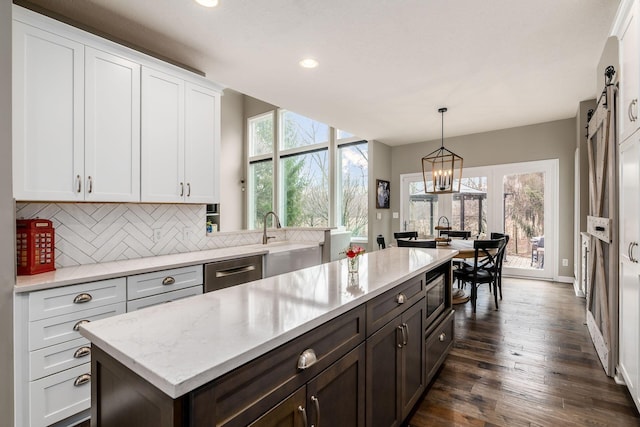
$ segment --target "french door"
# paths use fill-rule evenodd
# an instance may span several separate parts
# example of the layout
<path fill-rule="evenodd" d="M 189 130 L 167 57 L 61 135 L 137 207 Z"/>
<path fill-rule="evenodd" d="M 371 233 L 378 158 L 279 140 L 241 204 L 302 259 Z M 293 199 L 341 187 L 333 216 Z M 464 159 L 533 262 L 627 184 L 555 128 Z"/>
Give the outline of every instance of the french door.
<path fill-rule="evenodd" d="M 510 236 L 504 267 L 504 274 L 513 276 L 552 279 L 557 277 L 556 255 L 557 239 L 557 178 L 558 160 L 553 160 L 538 161 L 470 168 L 464 168 L 460 193 L 437 195 L 425 194 L 422 173 L 401 175 L 401 230 L 418 231 L 421 238 L 431 238 L 437 234 L 436 226 L 449 224 L 454 230 L 468 230 L 476 238 L 489 238 L 492 232 L 504 232 Z"/>

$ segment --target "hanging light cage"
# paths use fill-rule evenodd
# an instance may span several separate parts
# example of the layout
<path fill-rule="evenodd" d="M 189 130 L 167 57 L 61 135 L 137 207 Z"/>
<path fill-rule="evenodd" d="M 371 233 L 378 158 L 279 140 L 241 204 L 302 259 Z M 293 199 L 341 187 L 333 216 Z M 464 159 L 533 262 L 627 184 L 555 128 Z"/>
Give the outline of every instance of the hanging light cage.
<path fill-rule="evenodd" d="M 444 138 L 442 133 L 441 147 L 422 158 L 422 164 L 425 193 L 434 194 L 456 193 L 460 191 L 463 163 L 463 159 L 459 156 L 444 147 Z M 448 110 L 441 107 L 438 111 L 443 115 Z"/>

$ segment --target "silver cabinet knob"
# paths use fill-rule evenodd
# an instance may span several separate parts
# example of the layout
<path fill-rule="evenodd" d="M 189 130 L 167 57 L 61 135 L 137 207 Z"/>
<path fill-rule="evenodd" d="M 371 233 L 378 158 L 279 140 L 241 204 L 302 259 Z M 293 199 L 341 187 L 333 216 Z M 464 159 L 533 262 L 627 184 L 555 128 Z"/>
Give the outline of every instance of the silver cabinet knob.
<path fill-rule="evenodd" d="M 401 294 L 398 294 L 396 298 L 396 302 L 399 304 L 404 304 L 406 301 L 406 296 L 404 294 L 400 293 Z"/>
<path fill-rule="evenodd" d="M 440 342 L 444 342 L 446 338 L 446 334 L 445 333 L 441 333 L 439 336 L 439 340 Z"/>
<path fill-rule="evenodd" d="M 317 361 L 317 357 L 315 351 L 312 349 L 307 349 L 299 356 L 297 364 L 297 369 L 303 370 L 308 368 L 314 365 Z"/>

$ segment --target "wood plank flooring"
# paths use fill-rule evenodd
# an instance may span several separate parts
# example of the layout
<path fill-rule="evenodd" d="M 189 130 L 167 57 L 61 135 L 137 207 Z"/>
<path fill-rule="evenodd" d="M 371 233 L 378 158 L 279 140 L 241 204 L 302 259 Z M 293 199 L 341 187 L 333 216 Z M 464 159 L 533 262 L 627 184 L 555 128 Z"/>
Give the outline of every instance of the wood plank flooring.
<path fill-rule="evenodd" d="M 575 297 L 572 285 L 547 282 L 504 278 L 503 283 L 503 299 L 497 312 L 487 286 L 480 286 L 477 313 L 473 315 L 470 303 L 456 306 L 456 342 L 440 373 L 409 420 L 409 427 L 454 426 L 617 426 L 640 426 L 640 417 L 626 388 L 605 375 L 591 342 L 585 325 L 584 299 Z"/>

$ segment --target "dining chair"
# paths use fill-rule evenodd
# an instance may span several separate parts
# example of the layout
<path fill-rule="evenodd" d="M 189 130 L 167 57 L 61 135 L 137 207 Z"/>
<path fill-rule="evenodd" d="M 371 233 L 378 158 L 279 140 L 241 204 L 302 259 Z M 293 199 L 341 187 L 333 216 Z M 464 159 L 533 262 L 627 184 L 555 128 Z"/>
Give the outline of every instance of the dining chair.
<path fill-rule="evenodd" d="M 381 235 L 381 234 L 377 236 L 377 242 L 379 249 L 385 249 L 386 247 L 385 239 L 383 235 Z"/>
<path fill-rule="evenodd" d="M 418 237 L 418 232 L 416 231 L 407 231 L 403 232 L 394 232 L 394 239 L 411 239 L 416 240 Z"/>
<path fill-rule="evenodd" d="M 496 232 L 492 232 L 490 236 L 492 240 L 493 239 L 499 239 L 503 238 L 505 240 L 503 246 L 500 250 L 498 254 L 498 259 L 497 282 L 497 286 L 499 293 L 500 300 L 502 300 L 502 286 L 501 288 L 502 280 L 502 269 L 505 257 L 506 257 L 506 250 L 510 237 L 508 234 L 500 233 Z"/>
<path fill-rule="evenodd" d="M 398 247 L 409 247 L 430 248 L 436 248 L 437 246 L 435 240 L 410 240 L 398 239 L 397 242 Z"/>
<path fill-rule="evenodd" d="M 463 230 L 441 230 L 440 232 L 440 236 L 448 236 L 448 238 L 456 238 L 460 239 L 467 240 L 471 237 L 471 231 Z"/>
<path fill-rule="evenodd" d="M 487 284 L 493 286 L 493 290 L 496 310 L 499 308 L 498 303 L 497 276 L 498 262 L 497 258 L 501 248 L 505 246 L 505 238 L 500 239 L 480 240 L 474 240 L 474 258 L 473 269 L 461 268 L 453 271 L 454 277 L 460 281 L 471 284 L 471 297 L 473 312 L 476 313 L 477 289 L 481 284 Z"/>

